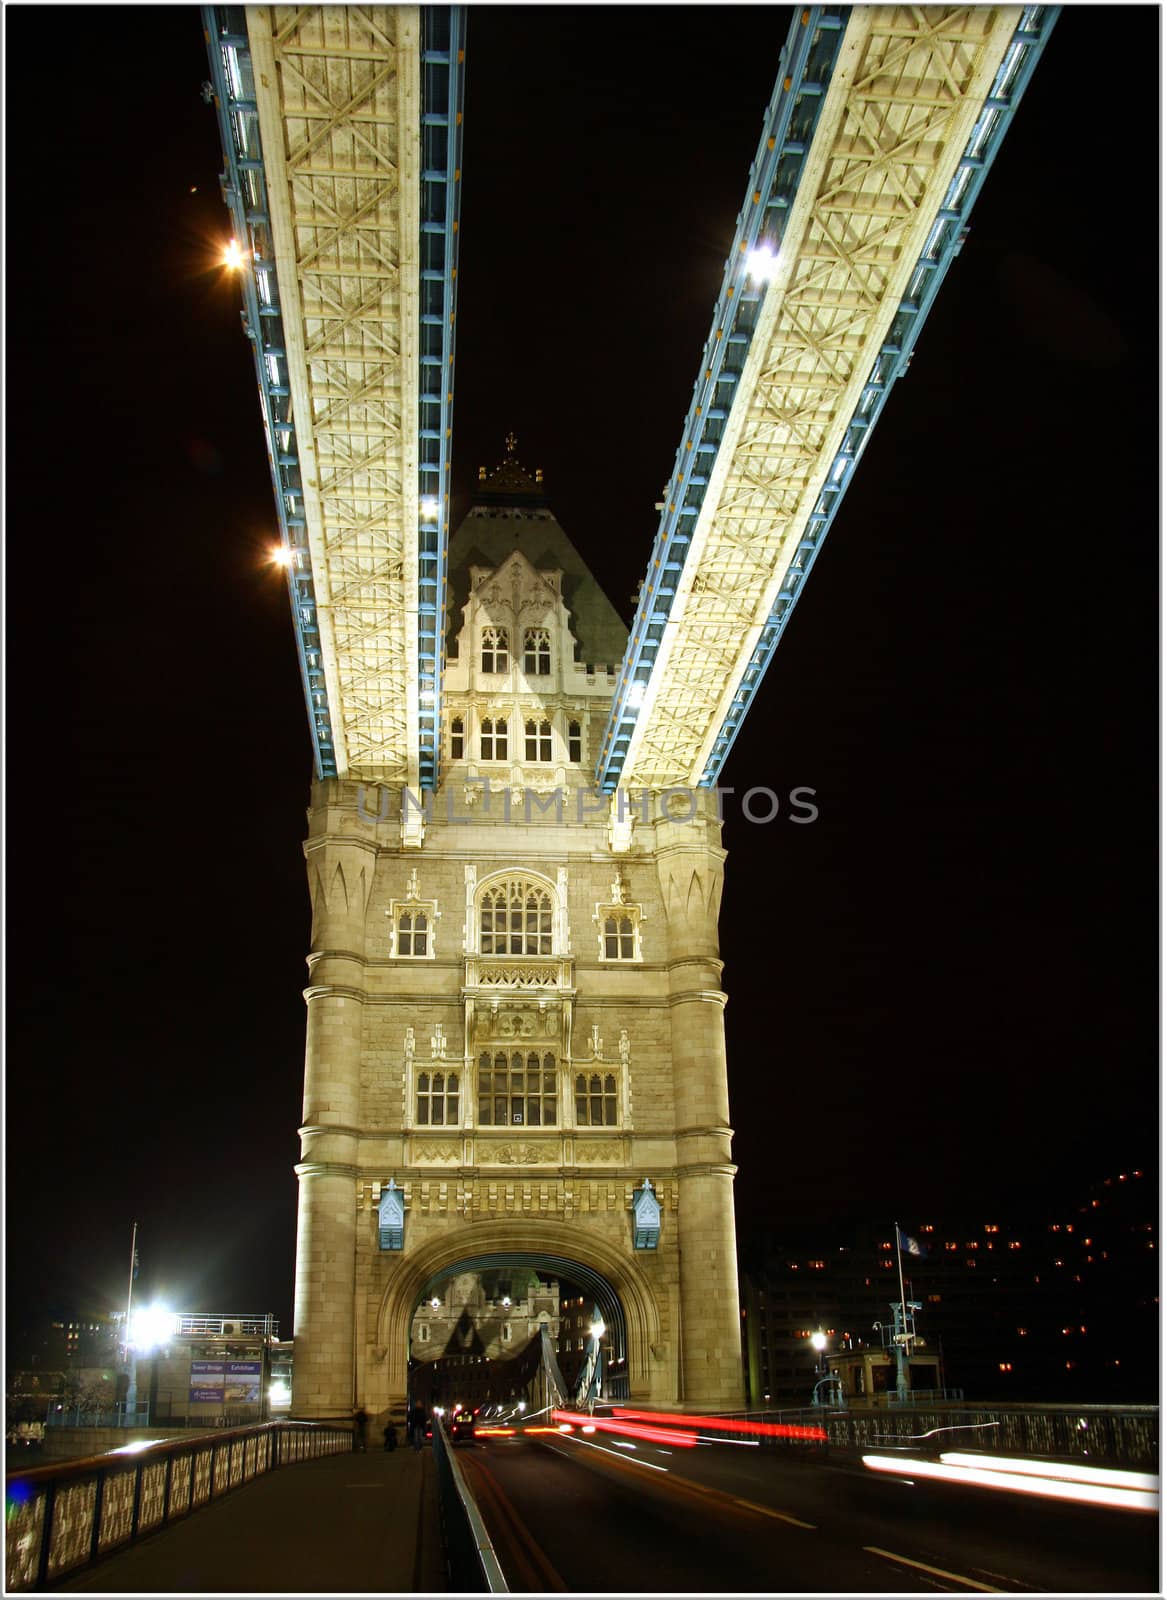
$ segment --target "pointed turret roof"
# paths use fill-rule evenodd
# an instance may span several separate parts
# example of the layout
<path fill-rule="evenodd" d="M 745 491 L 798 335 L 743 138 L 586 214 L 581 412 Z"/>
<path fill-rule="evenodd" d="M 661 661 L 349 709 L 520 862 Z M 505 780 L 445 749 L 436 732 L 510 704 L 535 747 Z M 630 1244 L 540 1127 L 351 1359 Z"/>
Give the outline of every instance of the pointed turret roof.
<path fill-rule="evenodd" d="M 581 556 L 548 507 L 541 468 L 530 472 L 518 461 L 516 436 L 507 434 L 505 458 L 491 472 L 481 466 L 471 508 L 451 540 L 448 559 L 449 611 L 447 618 L 447 647 L 462 624 L 462 610 L 469 596 L 471 566 L 495 568 L 513 551 L 519 549 L 537 570 L 563 572 L 562 592 L 583 662 L 600 666 L 617 665 L 623 658 L 628 631 Z"/>

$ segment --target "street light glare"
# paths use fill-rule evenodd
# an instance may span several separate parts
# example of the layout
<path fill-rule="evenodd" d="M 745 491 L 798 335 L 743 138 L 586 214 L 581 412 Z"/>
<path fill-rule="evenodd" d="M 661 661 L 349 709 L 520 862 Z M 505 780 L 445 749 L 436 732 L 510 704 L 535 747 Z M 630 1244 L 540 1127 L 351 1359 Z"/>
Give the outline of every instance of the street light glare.
<path fill-rule="evenodd" d="M 778 267 L 779 256 L 769 247 L 760 246 L 748 253 L 746 260 L 746 271 L 757 282 L 769 282 L 775 277 Z"/>
<path fill-rule="evenodd" d="M 177 1315 L 163 1306 L 154 1305 L 140 1308 L 133 1313 L 129 1331 L 129 1346 L 139 1353 L 145 1353 L 167 1342 L 177 1330 L 178 1320 Z"/>
<path fill-rule="evenodd" d="M 814 1349 L 819 1352 L 823 1351 L 826 1347 L 827 1341 L 826 1335 L 820 1331 L 817 1331 L 811 1335 L 811 1343 Z"/>
<path fill-rule="evenodd" d="M 288 547 L 282 546 L 272 547 L 269 556 L 270 561 L 275 565 L 287 568 L 291 566 L 293 559 L 293 553 Z"/>
<path fill-rule="evenodd" d="M 606 1326 L 603 1320 L 598 1318 L 590 1324 L 590 1330 L 592 1337 L 597 1340 L 601 1339 L 606 1331 Z"/>
<path fill-rule="evenodd" d="M 247 258 L 247 252 L 242 249 L 233 237 L 229 242 L 224 251 L 222 263 L 228 270 L 234 271 L 241 270 Z"/>

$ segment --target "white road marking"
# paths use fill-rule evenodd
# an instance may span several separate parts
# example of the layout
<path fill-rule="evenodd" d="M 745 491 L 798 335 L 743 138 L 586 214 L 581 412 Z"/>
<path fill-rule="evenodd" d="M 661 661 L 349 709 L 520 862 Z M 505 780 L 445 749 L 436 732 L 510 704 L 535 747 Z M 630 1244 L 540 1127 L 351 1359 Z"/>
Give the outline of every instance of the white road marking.
<path fill-rule="evenodd" d="M 617 1452 L 584 1440 L 572 1438 L 571 1436 L 563 1436 L 573 1443 L 611 1455 L 616 1459 L 626 1463 L 640 1466 L 652 1470 L 668 1473 L 669 1469 L 644 1461 L 638 1457 L 634 1458 L 617 1454 Z M 553 1444 L 546 1447 L 566 1456 L 568 1453 L 557 1449 Z"/>
<path fill-rule="evenodd" d="M 778 1511 L 747 1499 L 732 1497 L 734 1503 L 750 1510 L 776 1519 L 801 1528 L 813 1531 L 818 1526 L 801 1520 L 789 1514 Z"/>
<path fill-rule="evenodd" d="M 949 1581 L 986 1593 L 1001 1593 L 999 1589 L 979 1582 L 969 1577 L 952 1573 L 947 1571 L 876 1547 L 864 1546 L 865 1551 Z"/>

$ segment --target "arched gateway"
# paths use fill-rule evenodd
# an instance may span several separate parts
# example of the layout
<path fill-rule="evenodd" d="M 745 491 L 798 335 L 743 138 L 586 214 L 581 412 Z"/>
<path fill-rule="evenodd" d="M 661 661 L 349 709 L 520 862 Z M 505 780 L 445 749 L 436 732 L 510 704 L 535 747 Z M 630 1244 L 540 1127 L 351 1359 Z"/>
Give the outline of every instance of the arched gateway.
<path fill-rule="evenodd" d="M 546 506 L 540 485 L 507 452 L 451 544 L 447 653 L 442 692 L 443 776 L 436 796 L 328 778 L 314 785 L 306 854 L 313 907 L 297 1260 L 293 1413 L 306 1417 L 400 1408 L 405 1399 L 409 1320 L 427 1281 L 461 1263 L 510 1255 L 562 1261 L 593 1272 L 618 1296 L 627 1330 L 629 1391 L 634 1401 L 723 1407 L 741 1403 L 742 1383 L 718 924 L 723 859 L 715 794 L 619 795 L 614 807 L 594 791 L 592 776 L 626 638 L 624 627 Z"/>

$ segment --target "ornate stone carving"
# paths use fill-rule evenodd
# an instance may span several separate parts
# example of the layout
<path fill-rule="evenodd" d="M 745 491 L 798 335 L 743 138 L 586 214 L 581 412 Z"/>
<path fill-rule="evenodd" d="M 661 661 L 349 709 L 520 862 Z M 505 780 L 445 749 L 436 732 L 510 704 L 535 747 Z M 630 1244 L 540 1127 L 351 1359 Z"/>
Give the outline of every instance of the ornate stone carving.
<path fill-rule="evenodd" d="M 557 1141 L 522 1142 L 495 1144 L 480 1140 L 478 1150 L 480 1163 L 485 1165 L 494 1164 L 506 1165 L 515 1164 L 524 1166 L 542 1163 L 557 1163 L 561 1149 Z"/>
<path fill-rule="evenodd" d="M 593 1142 L 578 1140 L 576 1146 L 576 1154 L 578 1162 L 601 1162 L 611 1164 L 619 1164 L 623 1158 L 623 1149 L 621 1141 Z"/>
<path fill-rule="evenodd" d="M 415 1142 L 412 1146 L 411 1153 L 414 1163 L 457 1163 L 460 1155 L 459 1146 L 453 1142 L 435 1142 L 425 1143 Z"/>
<path fill-rule="evenodd" d="M 495 1002 L 487 1007 L 480 1002 L 475 1012 L 474 1025 L 474 1042 L 498 1040 L 505 1041 L 548 1041 L 557 1039 L 560 1032 L 560 1010 L 558 1005 L 515 1007 Z"/>
<path fill-rule="evenodd" d="M 626 1029 L 621 1029 L 619 1041 L 619 1049 L 621 1062 L 623 1066 L 628 1067 L 630 1058 L 630 1039 Z"/>
<path fill-rule="evenodd" d="M 514 987 L 533 986 L 555 988 L 559 980 L 559 965 L 545 967 L 516 965 L 498 966 L 480 966 L 477 977 L 480 985 L 494 987 Z"/>

